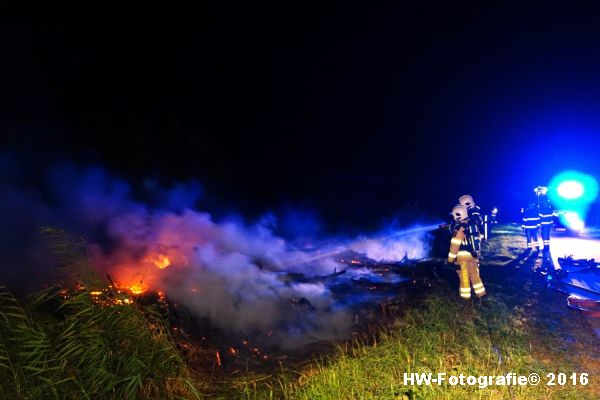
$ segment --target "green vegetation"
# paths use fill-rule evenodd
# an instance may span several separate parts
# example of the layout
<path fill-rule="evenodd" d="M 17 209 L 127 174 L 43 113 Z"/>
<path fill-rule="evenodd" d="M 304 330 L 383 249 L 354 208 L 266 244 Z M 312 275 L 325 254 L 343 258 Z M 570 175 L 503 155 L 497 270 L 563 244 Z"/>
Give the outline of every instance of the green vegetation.
<path fill-rule="evenodd" d="M 80 283 L 80 289 L 67 291 L 58 287 L 51 287 L 19 302 L 5 287 L 0 286 L 0 399 L 157 399 L 200 398 L 199 394 L 177 349 L 162 315 L 150 307 L 103 305 L 94 302 L 90 293 L 99 280 L 93 275 L 85 254 L 83 243 L 75 243 L 60 231 L 44 230 L 59 261 L 63 275 Z"/>
<path fill-rule="evenodd" d="M 141 309 L 133 306 L 117 307 L 107 307 L 94 304 L 88 291 L 84 290 L 63 299 L 55 289 L 49 289 L 37 294 L 21 305 L 4 287 L 0 287 L 0 398 L 5 399 L 158 399 L 193 398 L 196 391 L 179 354 L 161 317 L 151 309 Z"/>
<path fill-rule="evenodd" d="M 544 385 L 534 386 L 493 386 L 483 389 L 476 386 L 426 385 L 404 386 L 403 381 L 404 372 L 430 373 L 445 372 L 449 375 L 505 375 L 509 372 L 527 375 L 534 371 L 544 377 L 548 372 L 569 371 L 584 372 L 562 357 L 553 357 L 551 364 L 543 363 L 535 356 L 529 340 L 529 334 L 519 315 L 511 314 L 505 306 L 492 300 L 480 306 L 457 303 L 437 294 L 426 299 L 424 309 L 412 309 L 385 329 L 373 345 L 358 343 L 341 349 L 336 357 L 304 370 L 295 382 L 288 378 L 282 380 L 286 398 L 291 399 L 507 399 L 573 398 L 588 399 L 598 398 L 593 394 L 594 376 L 586 387 L 569 385 L 549 387 Z"/>

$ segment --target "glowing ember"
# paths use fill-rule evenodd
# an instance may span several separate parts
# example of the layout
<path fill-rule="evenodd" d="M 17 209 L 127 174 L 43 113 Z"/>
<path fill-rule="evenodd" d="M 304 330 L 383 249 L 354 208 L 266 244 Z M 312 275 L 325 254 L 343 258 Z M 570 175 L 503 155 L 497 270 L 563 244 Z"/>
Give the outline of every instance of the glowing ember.
<path fill-rule="evenodd" d="M 89 293 L 93 296 L 98 296 L 102 294 L 102 292 L 100 291 L 92 291 Z"/>
<path fill-rule="evenodd" d="M 222 365 L 221 360 L 220 353 L 218 350 L 216 353 L 216 362 L 218 366 L 221 366 Z"/>
<path fill-rule="evenodd" d="M 142 293 L 146 290 L 145 289 L 141 283 L 139 284 L 135 284 L 129 287 L 130 292 L 137 295 Z"/>
<path fill-rule="evenodd" d="M 153 261 L 154 264 L 160 269 L 164 269 L 171 265 L 171 260 L 167 257 L 161 254 L 159 254 Z"/>

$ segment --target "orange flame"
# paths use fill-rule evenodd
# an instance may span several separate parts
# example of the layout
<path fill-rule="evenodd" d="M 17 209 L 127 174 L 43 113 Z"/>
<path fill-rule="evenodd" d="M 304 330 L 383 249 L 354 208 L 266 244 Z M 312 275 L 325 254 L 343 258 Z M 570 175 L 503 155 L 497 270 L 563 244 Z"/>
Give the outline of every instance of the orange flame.
<path fill-rule="evenodd" d="M 163 255 L 164 254 L 159 254 L 153 261 L 154 264 L 160 269 L 164 269 L 171 265 L 171 261 L 168 257 Z"/>
<path fill-rule="evenodd" d="M 132 293 L 137 295 L 143 293 L 145 290 L 144 286 L 140 283 L 141 284 L 135 284 L 130 286 L 129 289 L 131 292 Z"/>

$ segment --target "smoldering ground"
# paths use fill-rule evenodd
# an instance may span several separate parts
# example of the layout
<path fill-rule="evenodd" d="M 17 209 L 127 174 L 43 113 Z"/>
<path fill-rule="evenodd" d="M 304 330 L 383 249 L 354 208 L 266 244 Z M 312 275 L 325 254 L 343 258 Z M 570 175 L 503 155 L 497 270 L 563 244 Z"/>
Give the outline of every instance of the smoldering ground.
<path fill-rule="evenodd" d="M 311 243 L 328 243 L 309 251 L 303 250 L 294 237 L 284 238 L 276 235 L 277 219 L 271 214 L 257 222 L 244 222 L 240 217 L 214 221 L 209 213 L 200 211 L 196 207 L 201 197 L 201 188 L 197 183 L 189 182 L 164 189 L 153 186 L 154 198 L 149 203 L 134 199 L 132 186 L 97 167 L 80 168 L 67 163 L 51 167 L 35 185 L 19 174 L 16 162 L 4 157 L 2 161 L 0 216 L 3 222 L 2 243 L 3 264 L 0 279 L 14 289 L 30 288 L 51 279 L 52 261 L 36 233 L 39 226 L 54 226 L 86 239 L 91 259 L 99 274 L 109 273 L 118 284 L 124 286 L 138 284 L 147 290 L 162 290 L 173 301 L 184 306 L 199 320 L 208 320 L 219 329 L 232 334 L 246 335 L 269 331 L 271 339 L 283 346 L 291 347 L 312 341 L 345 338 L 350 332 L 352 313 L 347 307 L 337 302 L 326 282 L 307 279 L 296 281 L 282 278 L 291 273 L 308 278 L 327 275 L 349 268 L 338 259 L 341 252 L 352 250 L 377 260 L 395 261 L 406 258 L 421 258 L 427 255 L 429 248 L 428 235 L 422 231 L 409 236 L 382 234 L 369 235 L 354 241 L 337 237 L 311 238 Z M 157 268 L 156 257 L 169 258 L 169 267 Z"/>

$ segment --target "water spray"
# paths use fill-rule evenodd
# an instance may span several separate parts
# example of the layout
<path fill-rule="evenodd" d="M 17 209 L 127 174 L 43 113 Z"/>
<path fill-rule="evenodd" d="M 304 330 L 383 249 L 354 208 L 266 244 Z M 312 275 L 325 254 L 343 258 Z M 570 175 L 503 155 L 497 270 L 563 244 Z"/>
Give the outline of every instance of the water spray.
<path fill-rule="evenodd" d="M 440 223 L 435 224 L 410 228 L 395 231 L 391 234 L 372 238 L 360 238 L 343 245 L 337 246 L 333 248 L 318 252 L 318 254 L 312 256 L 301 260 L 295 260 L 291 262 L 285 263 L 284 267 L 289 267 L 311 262 L 333 256 L 349 249 L 359 247 L 373 241 L 378 242 L 384 242 L 394 238 L 401 237 L 413 234 L 426 232 L 435 230 L 439 228 Z"/>

